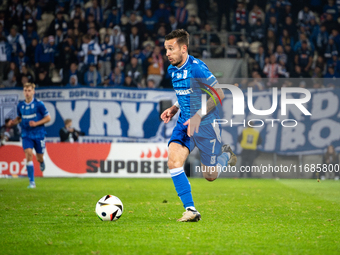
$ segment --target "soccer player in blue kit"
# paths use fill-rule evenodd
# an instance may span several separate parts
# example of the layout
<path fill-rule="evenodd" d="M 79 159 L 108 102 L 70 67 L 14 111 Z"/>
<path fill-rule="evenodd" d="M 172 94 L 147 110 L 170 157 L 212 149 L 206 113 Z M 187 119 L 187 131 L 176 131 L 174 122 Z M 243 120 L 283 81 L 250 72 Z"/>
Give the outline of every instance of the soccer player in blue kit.
<path fill-rule="evenodd" d="M 34 177 L 33 152 L 33 148 L 35 149 L 38 162 L 40 163 L 40 170 L 43 171 L 45 170 L 45 165 L 43 157 L 44 152 L 45 148 L 45 129 L 44 124 L 50 121 L 51 119 L 50 115 L 45 106 L 43 102 L 38 100 L 34 98 L 35 88 L 35 83 L 26 83 L 23 90 L 25 98 L 25 101 L 20 102 L 17 106 L 17 117 L 13 120 L 11 122 L 12 125 L 16 125 L 20 122 L 22 131 L 21 133 L 22 139 L 22 143 L 26 158 L 26 165 L 29 181 L 30 182 L 28 188 L 36 188 Z"/>
<path fill-rule="evenodd" d="M 176 191 L 182 202 L 186 210 L 181 218 L 176 220 L 181 222 L 198 221 L 202 218 L 200 214 L 195 208 L 191 192 L 191 186 L 183 168 L 186 159 L 195 146 L 199 148 L 201 160 L 201 167 L 208 171 L 202 171 L 205 178 L 209 181 L 215 180 L 219 175 L 218 167 L 221 167 L 229 165 L 234 166 L 238 160 L 229 145 L 222 145 L 221 140 L 221 131 L 219 126 L 213 126 L 214 119 L 219 119 L 218 111 L 214 101 L 224 98 L 224 94 L 221 88 L 214 90 L 213 87 L 218 83 L 215 77 L 209 70 L 205 63 L 198 59 L 196 59 L 188 54 L 189 35 L 184 29 L 178 29 L 173 31 L 165 37 L 165 43 L 166 55 L 171 64 L 168 68 L 168 72 L 172 79 L 172 83 L 175 90 L 178 101 L 171 107 L 165 110 L 161 115 L 161 119 L 167 124 L 180 108 L 180 115 L 169 142 L 168 157 L 168 165 L 170 172 Z M 206 109 L 207 115 L 202 115 L 201 96 L 207 89 L 211 91 L 216 91 L 218 95 L 214 94 L 215 99 L 209 98 L 206 103 Z"/>

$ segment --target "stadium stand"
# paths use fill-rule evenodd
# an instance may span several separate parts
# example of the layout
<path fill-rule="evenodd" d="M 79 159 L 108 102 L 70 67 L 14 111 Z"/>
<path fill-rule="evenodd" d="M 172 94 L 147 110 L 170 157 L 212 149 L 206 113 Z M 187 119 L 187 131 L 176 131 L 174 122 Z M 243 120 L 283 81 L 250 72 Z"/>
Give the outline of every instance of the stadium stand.
<path fill-rule="evenodd" d="M 164 46 L 164 36 L 172 30 L 178 28 L 185 28 L 191 35 L 189 53 L 197 58 L 245 59 L 248 64 L 247 77 L 278 78 L 340 78 L 339 50 L 340 46 L 339 19 L 340 1 L 330 0 L 298 1 L 278 0 L 257 1 L 253 0 L 231 0 L 226 4 L 221 0 L 208 1 L 185 0 L 138 0 L 134 1 L 96 0 L 28 0 L 5 0 L 0 2 L 0 88 L 22 86 L 22 79 L 37 83 L 38 87 L 75 85 L 96 86 L 125 86 L 152 87 L 167 88 L 171 86 L 166 70 L 169 64 L 165 56 Z M 301 83 L 301 86 L 318 87 L 337 86 L 315 82 L 317 86 L 312 83 Z M 268 83 L 263 86 L 258 86 L 259 90 L 272 86 Z M 125 77 L 132 77 L 125 83 Z"/>

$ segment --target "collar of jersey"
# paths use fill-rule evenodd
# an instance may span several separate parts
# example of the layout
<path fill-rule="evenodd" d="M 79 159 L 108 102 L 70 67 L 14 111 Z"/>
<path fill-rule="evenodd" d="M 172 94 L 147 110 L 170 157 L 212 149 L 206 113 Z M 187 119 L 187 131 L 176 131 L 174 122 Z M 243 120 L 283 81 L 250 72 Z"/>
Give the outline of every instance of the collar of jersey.
<path fill-rule="evenodd" d="M 186 60 L 186 62 L 179 68 L 176 66 L 175 66 L 177 69 L 178 70 L 182 69 L 187 63 L 189 58 L 189 53 Z"/>
<path fill-rule="evenodd" d="M 31 104 L 34 100 L 34 97 L 33 97 L 31 102 L 27 103 L 26 102 L 26 101 L 23 102 L 27 105 Z"/>

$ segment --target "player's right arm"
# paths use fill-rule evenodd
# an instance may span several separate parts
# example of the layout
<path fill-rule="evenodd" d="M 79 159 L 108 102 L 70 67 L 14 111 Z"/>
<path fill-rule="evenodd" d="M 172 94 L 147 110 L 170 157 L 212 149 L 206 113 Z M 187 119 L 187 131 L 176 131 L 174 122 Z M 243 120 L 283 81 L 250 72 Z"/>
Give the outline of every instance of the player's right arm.
<path fill-rule="evenodd" d="M 161 119 L 165 122 L 163 123 L 168 123 L 174 115 L 178 112 L 179 108 L 178 102 L 176 102 L 173 106 L 167 109 L 161 114 Z"/>
<path fill-rule="evenodd" d="M 19 124 L 22 120 L 22 118 L 18 116 L 19 117 L 14 118 L 16 119 L 11 120 L 10 125 L 11 126 L 13 126 Z"/>
<path fill-rule="evenodd" d="M 17 117 L 15 119 L 11 120 L 10 125 L 11 126 L 13 126 L 19 124 L 22 120 L 20 108 L 20 104 L 18 104 L 17 107 Z"/>

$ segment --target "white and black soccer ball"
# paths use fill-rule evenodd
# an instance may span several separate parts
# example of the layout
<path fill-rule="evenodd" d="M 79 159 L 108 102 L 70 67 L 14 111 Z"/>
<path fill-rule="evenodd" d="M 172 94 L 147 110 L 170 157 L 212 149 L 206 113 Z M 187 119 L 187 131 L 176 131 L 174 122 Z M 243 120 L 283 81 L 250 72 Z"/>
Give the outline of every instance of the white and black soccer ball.
<path fill-rule="evenodd" d="M 103 197 L 97 202 L 95 210 L 98 217 L 103 221 L 113 221 L 118 220 L 121 216 L 123 212 L 123 205 L 121 201 L 118 197 L 111 195 L 107 195 Z"/>

